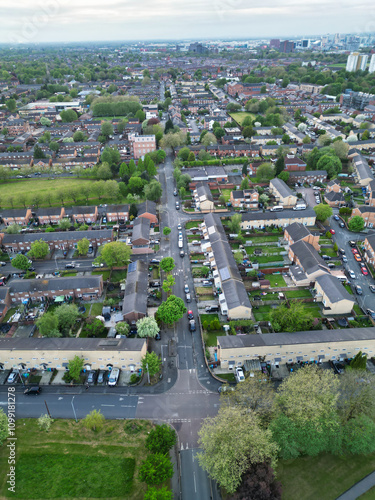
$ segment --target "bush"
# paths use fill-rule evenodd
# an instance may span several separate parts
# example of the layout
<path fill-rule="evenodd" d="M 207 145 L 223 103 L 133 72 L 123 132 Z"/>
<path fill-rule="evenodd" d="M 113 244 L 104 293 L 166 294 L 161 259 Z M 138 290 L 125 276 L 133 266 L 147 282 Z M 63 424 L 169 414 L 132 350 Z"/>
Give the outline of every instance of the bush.
<path fill-rule="evenodd" d="M 132 384 L 136 384 L 140 379 L 140 378 L 137 374 L 133 373 L 130 378 L 130 383 Z"/>
<path fill-rule="evenodd" d="M 44 430 L 47 432 L 48 432 L 53 421 L 51 418 L 48 414 L 44 414 L 39 417 L 37 423 L 38 421 L 38 426 L 40 430 Z"/>
<path fill-rule="evenodd" d="M 158 453 L 165 454 L 175 445 L 176 441 L 176 434 L 175 430 L 170 427 L 166 424 L 157 425 L 149 434 L 146 440 L 146 448 L 153 453 Z"/>
<path fill-rule="evenodd" d="M 159 453 L 149 455 L 143 462 L 139 470 L 139 477 L 140 481 L 144 482 L 149 485 L 156 485 L 161 483 L 169 479 L 173 476 L 173 466 L 170 460 L 169 456 L 164 455 Z"/>

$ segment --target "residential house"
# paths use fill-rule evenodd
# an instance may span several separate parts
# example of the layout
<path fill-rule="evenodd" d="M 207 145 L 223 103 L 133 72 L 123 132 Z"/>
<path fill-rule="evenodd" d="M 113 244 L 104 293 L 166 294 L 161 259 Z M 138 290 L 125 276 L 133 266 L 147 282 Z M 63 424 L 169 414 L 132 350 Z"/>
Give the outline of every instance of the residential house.
<path fill-rule="evenodd" d="M 140 217 L 135 219 L 133 224 L 133 228 L 131 240 L 132 246 L 132 250 L 134 254 L 150 253 L 153 252 L 151 248 L 149 248 L 150 240 L 150 220 L 144 217 Z"/>
<path fill-rule="evenodd" d="M 314 226 L 316 221 L 316 215 L 314 209 L 308 208 L 305 210 L 298 211 L 290 210 L 284 210 L 280 212 L 273 212 L 269 211 L 258 213 L 246 213 L 242 214 L 241 227 L 242 231 L 257 229 L 262 229 L 266 227 L 273 226 L 281 227 L 285 228 L 294 222 L 298 222 L 307 226 Z"/>
<path fill-rule="evenodd" d="M 307 286 L 316 280 L 317 277 L 330 272 L 325 262 L 314 247 L 309 243 L 303 240 L 301 240 L 289 246 L 288 258 L 295 264 L 290 267 L 290 271 L 291 277 L 295 284 L 299 286 Z"/>
<path fill-rule="evenodd" d="M 146 155 L 146 154 L 156 150 L 156 142 L 155 135 L 144 135 L 140 136 L 136 135 L 129 135 L 129 139 L 131 143 L 134 159 L 138 159 Z"/>
<path fill-rule="evenodd" d="M 371 181 L 374 180 L 374 177 L 366 159 L 360 154 L 357 154 L 352 157 L 352 164 L 354 171 L 354 175 L 357 182 L 362 186 L 368 186 Z"/>
<path fill-rule="evenodd" d="M 346 201 L 343 193 L 342 193 L 340 184 L 336 181 L 330 181 L 327 186 L 326 190 L 324 194 L 324 199 L 326 203 L 332 207 L 340 207 L 346 205 Z"/>
<path fill-rule="evenodd" d="M 287 185 L 284 181 L 278 178 L 275 178 L 270 181 L 270 192 L 276 199 L 277 204 L 287 208 L 295 206 L 297 202 L 297 197 Z"/>
<path fill-rule="evenodd" d="M 284 233 L 284 239 L 288 242 L 289 246 L 299 241 L 304 241 L 308 243 L 314 247 L 319 253 L 320 247 L 319 243 L 320 235 L 319 233 L 313 234 L 306 226 L 299 222 L 294 222 L 285 228 Z"/>
<path fill-rule="evenodd" d="M 135 338 L 118 338 L 114 339 L 92 338 L 1 338 L 0 343 L 0 368 L 8 370 L 12 368 L 19 369 L 55 370 L 67 370 L 69 361 L 77 355 L 84 360 L 85 369 L 107 370 L 115 367 L 133 372 L 141 370 L 141 360 L 147 352 L 147 339 Z"/>
<path fill-rule="evenodd" d="M 87 224 L 92 224 L 97 222 L 98 216 L 98 206 L 77 206 L 75 207 L 66 208 L 66 214 L 71 217 L 74 223 Z"/>
<path fill-rule="evenodd" d="M 28 208 L 26 209 L 19 209 L 3 210 L 0 217 L 5 225 L 6 226 L 15 224 L 23 226 L 27 226 L 32 216 L 32 211 Z"/>
<path fill-rule="evenodd" d="M 304 161 L 299 158 L 292 156 L 294 157 L 289 157 L 289 155 L 287 155 L 285 159 L 285 166 L 284 170 L 290 172 L 301 171 L 305 171 L 307 165 L 305 161 Z"/>
<path fill-rule="evenodd" d="M 351 218 L 355 216 L 359 216 L 363 218 L 365 225 L 365 227 L 370 228 L 375 228 L 375 206 L 363 205 L 361 206 L 355 207 L 352 212 L 352 214 Z"/>
<path fill-rule="evenodd" d="M 375 206 L 375 180 L 372 180 L 367 187 L 368 200 L 367 198 L 366 203 L 367 204 L 373 207 Z"/>
<path fill-rule="evenodd" d="M 316 280 L 314 289 L 315 301 L 323 303 L 323 314 L 326 315 L 350 314 L 355 303 L 353 295 L 350 295 L 341 282 L 334 276 L 327 274 L 319 276 Z"/>
<path fill-rule="evenodd" d="M 367 262 L 373 266 L 375 266 L 375 232 L 374 234 L 368 235 L 366 237 L 364 241 L 364 257 L 366 261 Z"/>
<path fill-rule="evenodd" d="M 355 328 L 310 331 L 287 333 L 278 333 L 226 336 L 217 336 L 217 356 L 221 369 L 234 370 L 236 366 L 243 366 L 245 360 L 260 359 L 274 367 L 288 363 L 296 363 L 304 361 L 315 361 L 319 363 L 330 360 L 339 361 L 354 357 L 360 351 L 366 353 L 369 357 L 373 357 L 375 353 L 375 327 Z"/>
<path fill-rule="evenodd" d="M 142 261 L 138 260 L 129 264 L 128 269 L 123 301 L 122 312 L 124 320 L 131 324 L 144 317 L 147 315 L 148 271 L 147 264 Z"/>
<path fill-rule="evenodd" d="M 109 223 L 110 222 L 123 223 L 129 220 L 129 205 L 125 204 L 123 205 L 111 205 L 107 206 L 105 214 Z"/>
<path fill-rule="evenodd" d="M 231 191 L 230 198 L 229 200 L 232 206 L 235 207 L 251 209 L 257 209 L 259 204 L 259 193 L 254 189 L 247 189 L 241 190 Z"/>
<path fill-rule="evenodd" d="M 316 182 L 320 182 L 322 183 L 326 181 L 327 177 L 327 172 L 323 170 L 319 171 L 294 171 L 290 172 L 289 181 L 295 183 L 295 182 L 312 184 Z"/>
<path fill-rule="evenodd" d="M 53 301 L 58 297 L 63 297 L 66 299 L 81 299 L 86 300 L 97 299 L 102 295 L 103 289 L 103 279 L 101 275 L 96 276 L 86 276 L 43 279 L 16 280 L 12 281 L 9 287 L 10 300 L 11 304 L 19 304 L 29 299 L 34 302 L 43 302 L 49 299 Z"/>
<path fill-rule="evenodd" d="M 201 182 L 197 184 L 196 188 L 193 193 L 194 198 L 196 203 L 196 209 L 202 212 L 209 212 L 214 210 L 214 203 L 211 191 L 208 185 Z"/>
<path fill-rule="evenodd" d="M 137 213 L 138 218 L 141 217 L 148 218 L 150 221 L 151 227 L 152 227 L 159 222 L 158 221 L 156 210 L 156 203 L 152 201 L 148 200 L 146 200 L 146 201 L 138 205 L 138 215 Z"/>
<path fill-rule="evenodd" d="M 35 220 L 41 225 L 58 224 L 65 216 L 65 207 L 49 207 L 47 208 L 40 208 L 32 210 L 32 215 Z"/>

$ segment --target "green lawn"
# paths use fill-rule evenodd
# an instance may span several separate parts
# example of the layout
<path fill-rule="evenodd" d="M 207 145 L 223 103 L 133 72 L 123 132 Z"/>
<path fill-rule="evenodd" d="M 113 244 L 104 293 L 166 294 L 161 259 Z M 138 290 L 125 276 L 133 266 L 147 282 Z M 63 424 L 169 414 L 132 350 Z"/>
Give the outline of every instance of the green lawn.
<path fill-rule="evenodd" d="M 116 283 L 120 282 L 125 279 L 126 279 L 127 274 L 127 270 L 115 270 L 114 272 L 113 270 L 111 277 L 111 281 L 112 283 Z"/>
<path fill-rule="evenodd" d="M 358 304 L 354 304 L 353 308 L 354 312 L 358 315 L 362 315 L 363 313 L 361 309 Z"/>
<path fill-rule="evenodd" d="M 224 197 L 226 202 L 228 202 L 230 198 L 231 190 L 232 189 L 221 189 L 221 193 Z"/>
<path fill-rule="evenodd" d="M 77 423 L 72 420 L 56 420 L 52 425 L 49 432 L 40 431 L 34 419 L 17 420 L 16 432 L 17 442 L 16 467 L 16 495 L 7 493 L 6 474 L 2 474 L 0 484 L 0 494 L 2 498 L 36 499 L 40 500 L 70 498 L 82 499 L 97 498 L 116 500 L 142 500 L 147 486 L 137 480 L 139 464 L 146 457 L 145 440 L 153 425 L 147 421 L 106 421 L 102 430 L 97 432 L 85 429 L 81 420 Z M 3 446 L 0 450 L 0 466 L 3 471 L 9 471 L 7 447 Z"/>
<path fill-rule="evenodd" d="M 95 270 L 90 273 L 93 275 L 102 275 L 104 281 L 108 280 L 110 275 L 110 270 L 102 271 L 104 270 Z"/>
<path fill-rule="evenodd" d="M 359 497 L 359 500 L 374 500 L 375 498 L 375 485 L 374 487 L 370 489 L 370 490 Z"/>
<path fill-rule="evenodd" d="M 228 382 L 235 382 L 235 377 L 234 373 L 227 373 L 225 374 L 218 374 L 218 377 L 222 379 L 227 381 Z"/>
<path fill-rule="evenodd" d="M 282 481 L 283 500 L 334 500 L 353 485 L 375 469 L 375 454 L 367 455 L 358 455 L 336 456 L 323 454 L 316 457 L 305 457 L 294 460 L 286 461 L 279 461 L 276 470 L 278 480 Z M 370 495 L 365 500 L 375 499 L 375 497 Z"/>
<path fill-rule="evenodd" d="M 268 321 L 269 319 L 269 313 L 272 309 L 273 308 L 269 305 L 263 305 L 265 306 L 261 306 L 257 309 L 253 309 L 253 311 L 254 317 L 256 321 Z"/>
<path fill-rule="evenodd" d="M 185 226 L 186 229 L 198 228 L 200 223 L 199 221 L 189 221 L 191 222 L 187 222 Z"/>
<path fill-rule="evenodd" d="M 255 119 L 255 115 L 251 113 L 247 112 L 239 111 L 241 112 L 237 112 L 229 113 L 229 115 L 234 119 L 232 120 L 236 121 L 241 127 L 243 122 L 247 116 L 250 116 L 253 121 Z"/>
<path fill-rule="evenodd" d="M 259 264 L 265 263 L 276 262 L 283 262 L 284 259 L 283 256 L 277 255 L 260 255 L 262 256 L 257 256 L 256 259 L 257 260 Z"/>
<path fill-rule="evenodd" d="M 225 336 L 225 332 L 221 330 L 219 331 L 213 331 L 205 332 L 203 335 L 203 339 L 204 337 L 206 347 L 216 347 L 217 345 L 217 337 L 220 336 Z"/>
<path fill-rule="evenodd" d="M 12 315 L 16 312 L 18 308 L 12 307 L 14 308 L 10 308 L 7 312 L 2 322 L 5 323 L 7 322 Z"/>
<path fill-rule="evenodd" d="M 287 285 L 284 278 L 281 274 L 277 275 L 272 274 L 270 275 L 267 274 L 262 278 L 270 281 L 270 286 L 273 287 L 286 287 Z"/>
<path fill-rule="evenodd" d="M 74 190 L 79 190 L 84 186 L 92 186 L 95 181 L 88 179 L 81 179 L 70 177 L 68 178 L 47 179 L 45 178 L 32 179 L 12 180 L 0 184 L 0 197 L 2 201 L 2 208 L 23 208 L 22 202 L 18 202 L 20 195 L 26 196 L 26 200 L 31 201 L 36 194 L 42 199 L 40 206 L 50 206 L 44 199 L 47 193 L 52 193 L 52 198 L 51 202 L 52 206 L 61 206 L 61 200 L 57 198 L 57 193 L 64 190 L 67 194 L 64 204 L 77 204 L 69 197 L 69 191 Z M 88 204 L 93 204 L 98 202 L 98 198 L 90 198 Z M 78 202 L 83 205 L 87 204 L 86 200 L 81 197 Z M 105 203 L 104 197 L 99 203 Z M 9 200 L 13 199 L 13 207 Z"/>
<path fill-rule="evenodd" d="M 213 320 L 218 319 L 219 321 L 219 317 L 218 314 L 200 314 L 200 318 L 202 325 L 204 321 L 212 322 Z"/>
<path fill-rule="evenodd" d="M 347 291 L 349 294 L 353 295 L 353 292 L 350 286 L 351 285 L 344 285 L 344 287 Z"/>
<path fill-rule="evenodd" d="M 93 303 L 91 306 L 91 308 L 90 315 L 95 317 L 102 314 L 103 303 L 101 302 L 98 303 Z M 87 305 L 86 308 L 88 310 L 90 309 L 90 305 Z"/>
<path fill-rule="evenodd" d="M 252 240 L 252 244 L 255 246 L 260 243 L 265 243 L 276 242 L 279 240 L 279 236 L 275 235 L 265 236 L 263 236 L 245 235 L 245 239 L 248 239 Z"/>

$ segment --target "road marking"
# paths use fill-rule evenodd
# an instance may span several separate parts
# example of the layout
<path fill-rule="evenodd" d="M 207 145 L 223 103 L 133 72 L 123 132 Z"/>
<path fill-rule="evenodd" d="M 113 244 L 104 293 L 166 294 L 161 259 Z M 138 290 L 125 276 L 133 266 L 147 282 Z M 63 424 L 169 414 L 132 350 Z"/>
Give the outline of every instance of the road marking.
<path fill-rule="evenodd" d="M 64 397 L 59 397 L 58 399 L 59 401 L 64 399 L 62 398 Z"/>
<path fill-rule="evenodd" d="M 167 383 L 169 384 L 171 382 L 171 378 L 168 378 Z M 164 361 L 165 361 L 165 360 L 164 359 Z"/>
<path fill-rule="evenodd" d="M 193 471 L 194 481 L 194 486 L 195 492 L 197 492 L 196 483 L 195 471 L 194 473 Z"/>
<path fill-rule="evenodd" d="M 108 407 L 114 407 L 115 405 L 106 404 L 102 404 L 101 406 Z"/>
<path fill-rule="evenodd" d="M 121 407 L 126 408 L 134 408 L 137 406 L 135 405 L 121 405 Z"/>

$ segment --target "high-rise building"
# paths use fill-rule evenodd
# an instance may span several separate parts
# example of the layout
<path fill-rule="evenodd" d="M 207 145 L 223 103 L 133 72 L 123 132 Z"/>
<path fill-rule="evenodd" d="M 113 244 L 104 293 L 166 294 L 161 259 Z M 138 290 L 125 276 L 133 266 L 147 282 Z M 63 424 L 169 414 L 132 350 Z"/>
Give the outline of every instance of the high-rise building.
<path fill-rule="evenodd" d="M 360 70 L 365 71 L 366 69 L 368 59 L 368 55 L 360 54 L 358 52 L 354 52 L 349 55 L 347 60 L 346 71 L 353 72 Z"/>
<path fill-rule="evenodd" d="M 287 40 L 280 42 L 280 51 L 286 53 L 290 53 L 294 51 L 294 42 Z"/>
<path fill-rule="evenodd" d="M 369 67 L 369 73 L 374 73 L 375 71 L 375 54 L 372 54 Z"/>
<path fill-rule="evenodd" d="M 280 39 L 271 39 L 270 42 L 270 48 L 272 48 L 279 49 L 280 47 Z"/>

